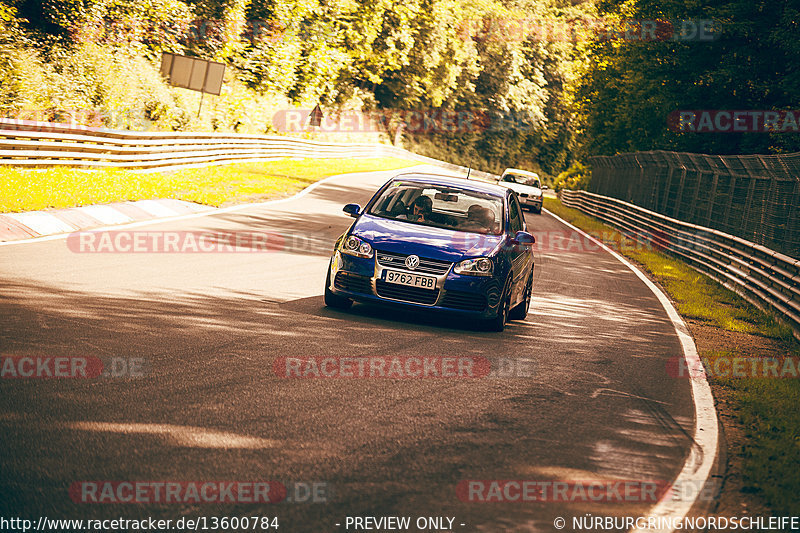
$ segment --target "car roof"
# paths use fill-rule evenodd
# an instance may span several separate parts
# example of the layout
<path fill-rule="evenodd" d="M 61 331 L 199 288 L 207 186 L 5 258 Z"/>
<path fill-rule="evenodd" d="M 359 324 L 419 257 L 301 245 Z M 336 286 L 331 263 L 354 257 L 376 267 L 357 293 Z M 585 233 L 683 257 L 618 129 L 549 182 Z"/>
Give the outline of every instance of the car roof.
<path fill-rule="evenodd" d="M 539 178 L 539 175 L 537 173 L 520 169 L 511 168 L 507 168 L 503 173 L 503 175 L 511 173 L 516 174 L 523 176 L 530 177 Z"/>
<path fill-rule="evenodd" d="M 402 173 L 394 176 L 392 180 L 399 180 L 423 183 L 429 183 L 434 185 L 451 186 L 460 188 L 469 191 L 487 193 L 499 196 L 506 196 L 508 188 L 491 183 L 446 175 L 442 175 L 430 173 L 412 172 L 408 173 Z"/>

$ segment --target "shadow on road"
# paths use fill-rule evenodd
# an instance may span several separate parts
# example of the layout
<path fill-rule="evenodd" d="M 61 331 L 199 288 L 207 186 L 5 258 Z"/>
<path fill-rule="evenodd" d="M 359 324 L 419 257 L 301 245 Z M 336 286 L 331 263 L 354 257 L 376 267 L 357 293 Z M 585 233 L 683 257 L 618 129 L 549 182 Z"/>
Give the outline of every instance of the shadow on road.
<path fill-rule="evenodd" d="M 323 307 L 321 296 L 278 302 L 253 292 L 193 293 L 168 297 L 158 292 L 106 295 L 22 282 L 1 282 L 0 351 L 3 355 L 76 356 L 146 360 L 147 374 L 106 379 L 0 380 L 0 431 L 4 436 L 0 493 L 8 495 L 0 505 L 19 514 L 49 513 L 67 518 L 146 515 L 170 518 L 186 515 L 278 514 L 291 531 L 332 530 L 332 523 L 348 515 L 451 515 L 470 524 L 503 525 L 505 531 L 532 520 L 546 524 L 550 514 L 568 509 L 570 502 L 494 506 L 461 502 L 455 492 L 456 483 L 466 479 L 562 478 L 566 476 L 669 479 L 687 448 L 684 408 L 666 417 L 645 396 L 652 393 L 631 380 L 620 354 L 635 352 L 645 373 L 663 371 L 655 339 L 666 328 L 653 307 L 630 297 L 626 302 L 597 298 L 540 297 L 540 309 L 500 334 L 472 330 L 472 325 L 454 319 L 359 305 L 344 313 Z M 325 482 L 329 488 L 329 504 L 171 506 L 77 505 L 69 500 L 67 487 L 79 480 L 212 480 L 217 479 Z M 533 361 L 535 374 L 507 379 L 416 380 L 410 379 L 284 379 L 271 367 L 277 357 L 302 356 L 467 355 Z M 581 504 L 570 512 L 599 512 L 601 508 Z M 646 505 L 627 505 L 626 512 L 644 512 Z M 570 328 L 595 328 L 597 337 Z M 629 337 L 611 342 L 622 331 Z M 594 305 L 596 317 L 586 323 Z"/>

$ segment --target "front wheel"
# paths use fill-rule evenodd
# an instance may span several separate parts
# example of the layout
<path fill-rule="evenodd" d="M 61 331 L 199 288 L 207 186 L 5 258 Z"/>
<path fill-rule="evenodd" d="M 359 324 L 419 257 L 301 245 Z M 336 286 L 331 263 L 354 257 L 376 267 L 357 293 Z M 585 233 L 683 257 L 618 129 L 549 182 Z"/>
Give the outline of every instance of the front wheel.
<path fill-rule="evenodd" d="M 509 318 L 510 300 L 511 299 L 510 288 L 510 277 L 504 289 L 498 309 L 497 316 L 485 322 L 487 331 L 503 332 L 505 325 Z"/>
<path fill-rule="evenodd" d="M 328 307 L 344 310 L 349 309 L 352 305 L 352 300 L 335 294 L 329 288 L 331 283 L 330 276 L 331 265 L 329 265 L 325 283 L 324 296 L 324 304 Z"/>
<path fill-rule="evenodd" d="M 526 285 L 524 300 L 509 311 L 509 320 L 523 320 L 526 318 L 532 294 L 533 271 L 531 274 Z"/>

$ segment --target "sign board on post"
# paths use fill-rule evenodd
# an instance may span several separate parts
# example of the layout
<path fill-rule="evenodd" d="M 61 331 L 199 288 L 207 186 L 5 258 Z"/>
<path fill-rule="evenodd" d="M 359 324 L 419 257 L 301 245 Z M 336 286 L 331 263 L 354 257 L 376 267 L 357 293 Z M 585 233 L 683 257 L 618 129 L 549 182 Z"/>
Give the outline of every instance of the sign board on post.
<path fill-rule="evenodd" d="M 171 85 L 211 94 L 220 95 L 225 69 L 223 63 L 169 53 L 162 53 L 161 74 L 168 80 Z"/>
<path fill-rule="evenodd" d="M 309 117 L 309 125 L 315 127 L 320 127 L 322 121 L 324 117 L 319 104 L 317 104 L 310 114 Z"/>

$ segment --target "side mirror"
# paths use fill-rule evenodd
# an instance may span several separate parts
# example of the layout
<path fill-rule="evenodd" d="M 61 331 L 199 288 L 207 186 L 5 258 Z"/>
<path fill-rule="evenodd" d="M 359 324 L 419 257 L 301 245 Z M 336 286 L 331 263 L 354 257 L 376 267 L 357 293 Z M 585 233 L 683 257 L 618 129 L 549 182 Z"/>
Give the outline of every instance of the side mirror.
<path fill-rule="evenodd" d="M 358 217 L 361 212 L 361 206 L 358 204 L 348 204 L 343 207 L 343 211 L 352 217 Z"/>
<path fill-rule="evenodd" d="M 531 234 L 525 231 L 518 231 L 515 235 L 513 241 L 515 245 L 532 246 L 536 242 L 535 237 Z"/>
<path fill-rule="evenodd" d="M 549 188 L 549 186 L 545 185 L 542 185 L 541 189 L 544 190 L 550 189 Z"/>

